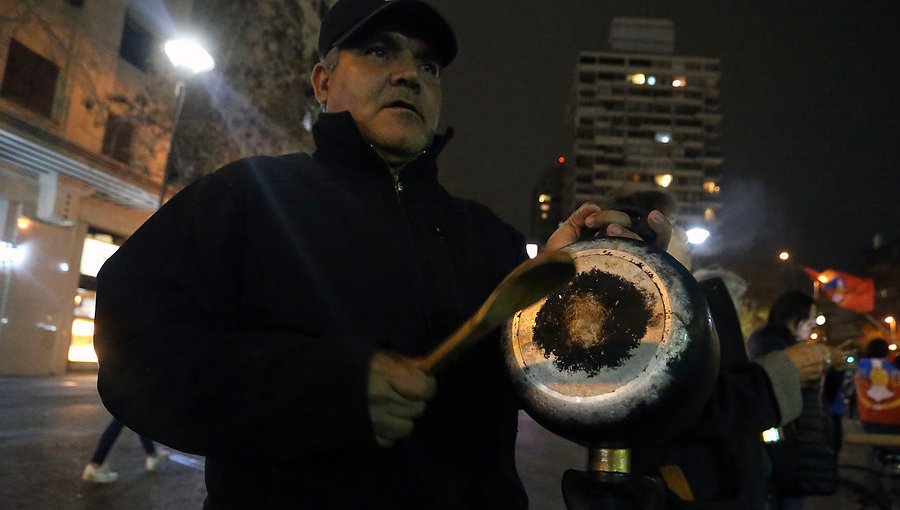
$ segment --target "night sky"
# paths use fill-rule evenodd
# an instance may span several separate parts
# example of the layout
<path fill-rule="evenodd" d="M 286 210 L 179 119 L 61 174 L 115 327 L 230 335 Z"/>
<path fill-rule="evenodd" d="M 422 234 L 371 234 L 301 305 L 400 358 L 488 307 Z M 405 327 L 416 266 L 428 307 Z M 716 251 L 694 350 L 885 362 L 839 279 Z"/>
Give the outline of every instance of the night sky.
<path fill-rule="evenodd" d="M 675 21 L 675 53 L 720 58 L 724 169 L 721 235 L 708 256 L 738 270 L 752 261 L 774 263 L 778 250 L 789 249 L 800 263 L 816 267 L 862 272 L 863 254 L 877 231 L 891 237 L 900 235 L 900 85 L 900 2 L 833 1 L 801 2 L 703 2 L 490 0 L 486 2 L 434 1 L 455 26 L 461 54 L 444 75 L 444 125 L 453 125 L 457 134 L 442 156 L 442 181 L 456 194 L 479 199 L 526 234 L 529 226 L 529 192 L 540 170 L 571 151 L 570 107 L 576 58 L 581 49 L 606 50 L 609 22 L 615 15 L 666 18 Z"/>

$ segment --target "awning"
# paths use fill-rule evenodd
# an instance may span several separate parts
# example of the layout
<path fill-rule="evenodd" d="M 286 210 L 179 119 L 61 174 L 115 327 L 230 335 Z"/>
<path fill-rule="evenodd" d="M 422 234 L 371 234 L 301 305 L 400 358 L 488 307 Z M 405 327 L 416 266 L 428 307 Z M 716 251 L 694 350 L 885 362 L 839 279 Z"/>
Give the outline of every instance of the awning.
<path fill-rule="evenodd" d="M 57 173 L 86 183 L 96 190 L 95 194 L 101 198 L 126 207 L 137 209 L 157 209 L 158 196 L 100 169 L 60 153 L 52 148 L 28 139 L 0 127 L 0 159 L 12 162 L 26 169 L 39 174 Z"/>

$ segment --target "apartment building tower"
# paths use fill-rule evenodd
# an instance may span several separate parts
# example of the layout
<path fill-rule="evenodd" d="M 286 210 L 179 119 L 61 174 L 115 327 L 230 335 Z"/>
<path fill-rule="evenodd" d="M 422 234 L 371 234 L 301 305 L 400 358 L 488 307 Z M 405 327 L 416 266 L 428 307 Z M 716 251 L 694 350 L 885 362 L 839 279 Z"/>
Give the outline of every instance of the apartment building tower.
<path fill-rule="evenodd" d="M 636 18 L 615 18 L 610 28 L 610 51 L 581 51 L 576 69 L 574 109 L 574 160 L 565 175 L 564 189 L 565 207 L 569 210 L 585 201 L 601 202 L 614 193 L 654 189 L 664 190 L 676 201 L 679 211 L 679 223 L 683 228 L 702 227 L 708 229 L 714 225 L 719 205 L 719 181 L 723 162 L 720 149 L 719 60 L 712 58 L 674 54 L 674 24 L 667 20 Z"/>

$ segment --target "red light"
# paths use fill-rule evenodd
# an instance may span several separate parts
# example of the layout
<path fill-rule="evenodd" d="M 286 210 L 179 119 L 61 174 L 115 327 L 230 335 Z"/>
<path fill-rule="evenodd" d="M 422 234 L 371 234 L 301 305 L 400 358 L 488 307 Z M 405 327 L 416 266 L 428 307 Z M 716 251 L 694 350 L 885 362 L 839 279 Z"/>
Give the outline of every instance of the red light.
<path fill-rule="evenodd" d="M 561 156 L 558 158 L 558 162 L 561 164 L 565 163 L 566 159 L 565 157 Z"/>

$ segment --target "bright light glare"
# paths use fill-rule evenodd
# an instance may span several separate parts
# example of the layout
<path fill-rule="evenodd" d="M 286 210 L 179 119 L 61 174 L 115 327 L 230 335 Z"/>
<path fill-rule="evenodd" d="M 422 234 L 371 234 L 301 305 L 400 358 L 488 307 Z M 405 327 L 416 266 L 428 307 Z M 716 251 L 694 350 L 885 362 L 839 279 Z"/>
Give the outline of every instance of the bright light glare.
<path fill-rule="evenodd" d="M 30 227 L 32 223 L 30 219 L 26 217 L 22 216 L 17 218 L 17 227 L 21 230 L 26 230 Z"/>
<path fill-rule="evenodd" d="M 655 134 L 655 140 L 660 143 L 667 144 L 671 142 L 672 141 L 672 137 L 670 133 L 660 132 L 659 132 Z"/>
<path fill-rule="evenodd" d="M 829 280 L 827 276 L 823 275 L 819 275 L 817 278 L 818 281 L 824 284 L 828 283 Z"/>
<path fill-rule="evenodd" d="M 69 270 L 69 264 L 65 262 L 63 262 L 58 264 L 58 268 L 59 268 L 61 272 L 68 272 Z"/>
<path fill-rule="evenodd" d="M 537 256 L 538 252 L 538 245 L 533 243 L 528 243 L 526 246 L 526 251 L 529 257 L 533 259 Z"/>
<path fill-rule="evenodd" d="M 889 348 L 889 350 L 893 351 L 897 349 L 897 345 L 895 344 L 890 344 L 888 348 Z"/>
<path fill-rule="evenodd" d="M 818 334 L 816 333 L 811 333 L 810 335 L 810 339 L 814 340 L 818 339 Z"/>
<path fill-rule="evenodd" d="M 215 62 L 211 55 L 199 44 L 195 41 L 190 39 L 177 39 L 167 41 L 164 46 L 164 51 L 167 56 L 175 67 L 182 67 L 188 69 L 194 74 L 211 70 L 215 67 Z"/>
<path fill-rule="evenodd" d="M 763 441 L 766 443 L 770 443 L 777 442 L 781 440 L 779 429 L 775 428 L 771 428 L 763 432 L 762 435 Z"/>
<path fill-rule="evenodd" d="M 884 318 L 884 322 L 888 324 L 891 324 L 895 322 L 895 320 L 893 316 L 888 316 Z"/>
<path fill-rule="evenodd" d="M 665 188 L 671 185 L 673 181 L 673 177 L 672 174 L 658 174 L 654 179 L 656 184 L 664 188 Z"/>
<path fill-rule="evenodd" d="M 693 244 L 702 244 L 709 238 L 710 234 L 708 230 L 701 228 L 693 228 L 686 231 L 686 234 L 688 239 L 688 243 Z"/>
<path fill-rule="evenodd" d="M 789 259 L 790 258 L 790 254 L 788 252 L 784 251 L 783 251 L 778 256 L 780 260 L 785 261 Z"/>
<path fill-rule="evenodd" d="M 847 362 L 847 363 L 851 363 L 851 364 L 855 362 L 855 357 L 853 356 L 849 356 L 846 358 Z"/>
<path fill-rule="evenodd" d="M 818 315 L 815 320 L 816 324 L 820 326 L 824 325 L 826 322 L 826 317 L 823 315 Z"/>
<path fill-rule="evenodd" d="M 638 74 L 633 74 L 628 77 L 629 81 L 634 84 L 637 85 L 642 85 L 646 83 L 646 76 L 642 73 L 636 73 Z"/>
<path fill-rule="evenodd" d="M 649 76 L 647 79 L 647 84 L 651 86 L 655 85 L 657 80 L 655 76 Z"/>
<path fill-rule="evenodd" d="M 68 355 L 68 361 L 75 362 L 96 362 L 99 361 L 92 345 L 73 345 L 75 344 L 69 346 Z"/>
<path fill-rule="evenodd" d="M 15 265 L 21 263 L 25 256 L 24 248 L 17 246 L 10 243 L 0 242 L 0 264 L 7 264 L 7 263 Z"/>

